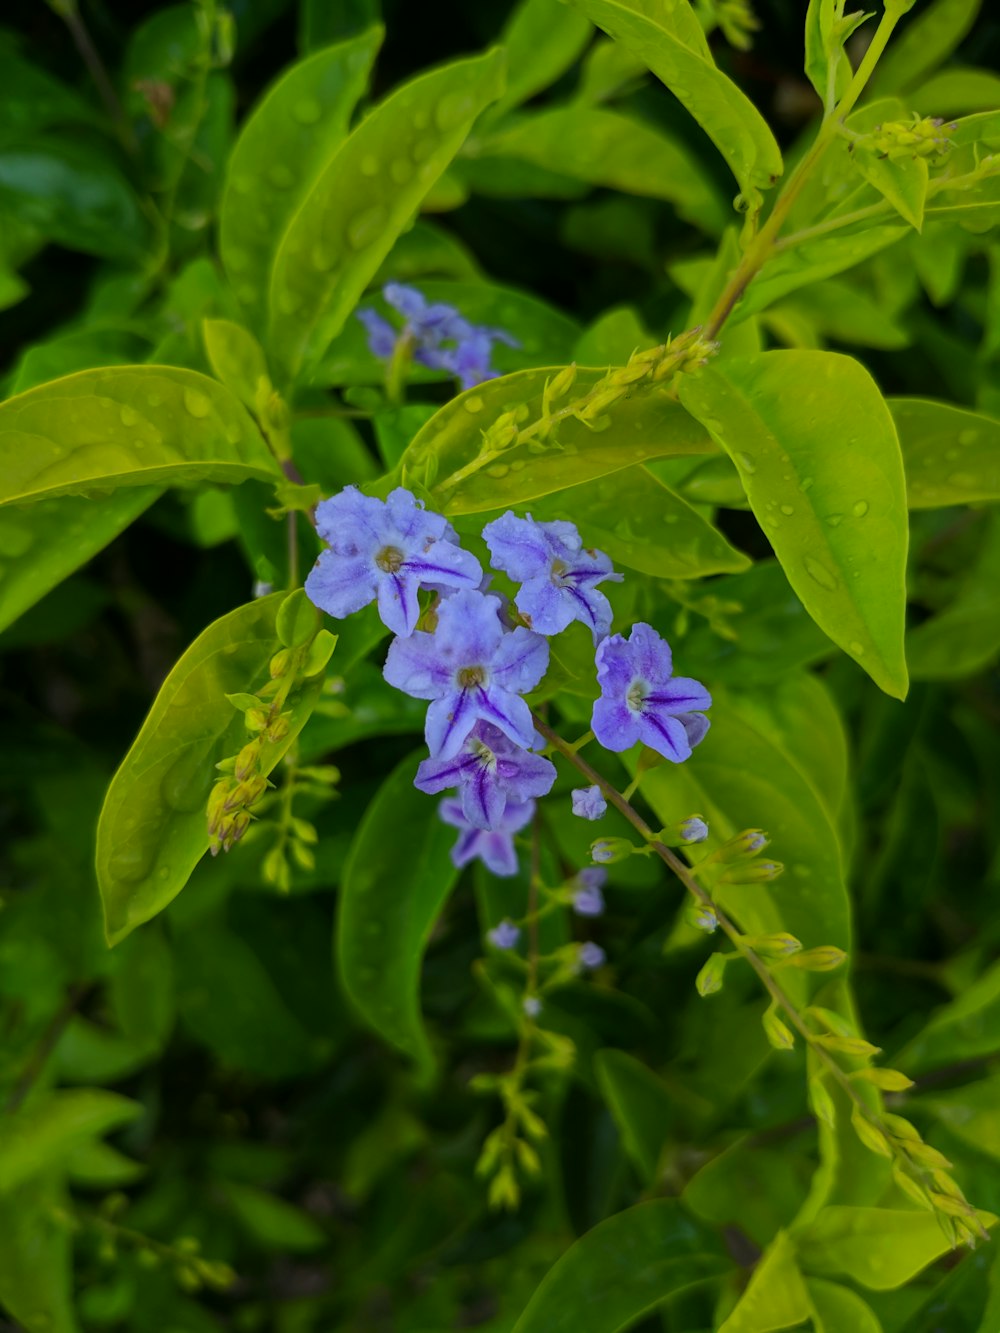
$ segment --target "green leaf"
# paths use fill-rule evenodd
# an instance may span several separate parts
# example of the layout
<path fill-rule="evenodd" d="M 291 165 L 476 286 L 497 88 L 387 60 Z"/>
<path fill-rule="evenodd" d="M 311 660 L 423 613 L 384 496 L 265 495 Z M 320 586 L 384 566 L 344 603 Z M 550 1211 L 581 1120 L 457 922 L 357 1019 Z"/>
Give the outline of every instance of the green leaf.
<path fill-rule="evenodd" d="M 736 1225 L 752 1241 L 764 1249 L 779 1230 L 793 1221 L 807 1191 L 811 1164 L 796 1153 L 764 1146 L 751 1134 L 731 1144 L 699 1168 L 685 1186 L 682 1198 L 685 1205 L 700 1219 L 720 1229 Z"/>
<path fill-rule="evenodd" d="M 108 788 L 97 831 L 97 872 L 108 940 L 112 945 L 159 912 L 178 894 L 209 846 L 205 805 L 216 776 L 215 763 L 237 752 L 248 738 L 241 714 L 226 703 L 225 694 L 259 689 L 269 678 L 268 661 L 277 649 L 275 619 L 286 594 L 278 593 L 232 611 L 205 629 L 177 662 L 164 683 L 139 734 Z M 280 743 L 265 745 L 261 770 L 267 775 L 291 745 L 315 705 L 323 681 L 315 677 L 290 696 L 290 732 Z"/>
<path fill-rule="evenodd" d="M 976 1059 L 1000 1051 L 1000 962 L 991 966 L 970 984 L 966 985 L 958 997 L 935 1011 L 927 1024 L 894 1058 L 894 1062 L 912 1075 L 937 1066 Z"/>
<path fill-rule="evenodd" d="M 78 1089 L 46 1093 L 34 1099 L 15 1113 L 0 1120 L 0 1195 L 15 1189 L 68 1156 L 84 1142 L 134 1120 L 142 1112 L 139 1103 L 104 1089 Z"/>
<path fill-rule="evenodd" d="M 615 472 L 611 477 L 570 487 L 533 503 L 533 515 L 540 519 L 562 518 L 578 524 L 587 545 L 603 549 L 616 562 L 656 578 L 697 578 L 717 573 L 738 572 L 750 567 L 749 559 L 730 545 L 718 530 L 642 465 Z"/>
<path fill-rule="evenodd" d="M 459 875 L 449 856 L 456 832 L 437 818 L 433 801 L 412 787 L 417 757 L 409 757 L 392 771 L 367 809 L 353 841 L 343 874 L 337 929 L 337 956 L 345 990 L 367 1023 L 389 1043 L 413 1058 L 426 1071 L 433 1059 L 420 1011 L 420 973 L 422 956 L 436 920 Z"/>
<path fill-rule="evenodd" d="M 928 4 L 922 5 L 897 33 L 879 63 L 872 81 L 871 90 L 874 96 L 917 90 L 926 76 L 944 63 L 971 29 L 981 6 L 981 0 L 933 0 Z"/>
<path fill-rule="evenodd" d="M 894 423 L 872 378 L 860 364 L 840 354 L 780 350 L 681 379 L 680 396 L 736 461 L 755 516 L 764 528 L 794 590 L 819 626 L 888 693 L 905 698 L 907 678 L 903 647 L 908 530 L 903 469 Z"/>
<path fill-rule="evenodd" d="M 975 1082 L 949 1091 L 922 1095 L 917 1103 L 921 1109 L 928 1111 L 953 1134 L 978 1152 L 1000 1160 L 1000 1075 L 994 1074 Z"/>
<path fill-rule="evenodd" d="M 65 1191 L 50 1180 L 36 1180 L 9 1194 L 0 1194 L 0 1233 L 4 1238 L 0 1249 L 0 1305 L 29 1333 L 76 1333 L 78 1326 L 73 1312 L 72 1239 L 69 1227 L 56 1213 L 66 1209 Z"/>
<path fill-rule="evenodd" d="M 601 1093 L 614 1119 L 626 1151 L 646 1184 L 654 1184 L 662 1150 L 670 1135 L 672 1125 L 676 1118 L 676 1106 L 668 1089 L 644 1063 L 623 1051 L 608 1049 L 597 1052 L 594 1058 L 594 1070 Z"/>
<path fill-rule="evenodd" d="M 509 74 L 505 91 L 490 113 L 491 118 L 527 100 L 553 83 L 572 66 L 591 38 L 593 30 L 588 20 L 559 0 L 522 0 L 514 8 L 498 40 L 505 49 Z"/>
<path fill-rule="evenodd" d="M 262 389 L 270 386 L 266 361 L 263 350 L 252 334 L 240 325 L 224 319 L 205 319 L 202 326 L 206 353 L 214 375 L 252 412 L 259 412 L 261 408 Z"/>
<path fill-rule="evenodd" d="M 771 186 L 784 170 L 780 150 L 768 125 L 751 101 L 714 63 L 700 25 L 687 0 L 672 0 L 656 8 L 655 17 L 645 12 L 644 0 L 573 0 L 592 21 L 639 56 L 684 105 L 718 147 L 744 192 Z"/>
<path fill-rule="evenodd" d="M 502 92 L 504 73 L 504 54 L 496 49 L 483 56 L 452 63 L 418 77 L 384 100 L 366 117 L 324 167 L 286 229 L 275 256 L 270 289 L 269 348 L 288 378 L 312 371 L 424 197 L 460 148 L 479 112 Z"/>
<path fill-rule="evenodd" d="M 806 1287 L 796 1263 L 794 1246 L 785 1232 L 779 1231 L 754 1269 L 747 1287 L 734 1310 L 719 1328 L 719 1333 L 773 1333 L 773 1331 L 797 1327 L 810 1318 L 813 1309 Z"/>
<path fill-rule="evenodd" d="M 842 13 L 845 4 L 842 0 L 810 0 L 805 21 L 805 72 L 829 113 L 849 85 L 851 74 L 850 62 L 843 49 L 846 41 L 867 16 L 860 12 L 838 19 L 838 10 Z"/>
<path fill-rule="evenodd" d="M 848 1330 L 852 1333 L 882 1333 L 882 1327 L 876 1315 L 861 1297 L 848 1288 L 824 1279 L 808 1278 L 806 1285 L 813 1307 L 816 1333 L 838 1333 L 842 1330 Z"/>
<path fill-rule="evenodd" d="M 825 1207 L 814 1220 L 795 1236 L 803 1268 L 815 1275 L 846 1275 L 863 1286 L 876 1290 L 891 1290 L 904 1284 L 930 1263 L 952 1249 L 951 1240 L 932 1211 L 845 1206 Z"/>
<path fill-rule="evenodd" d="M 93 142 L 51 135 L 0 144 L 0 207 L 9 208 L 21 221 L 36 226 L 45 237 L 74 250 L 116 260 L 138 262 L 143 258 L 150 242 L 150 230 L 133 189 L 108 153 Z"/>
<path fill-rule="evenodd" d="M 858 147 L 852 158 L 863 176 L 897 211 L 912 226 L 920 231 L 923 225 L 929 175 L 927 160 L 919 157 L 892 159 Z"/>
<path fill-rule="evenodd" d="M 0 631 L 5 628 L 59 583 L 103 549 L 155 501 L 160 492 L 153 488 L 129 488 L 99 501 L 78 496 L 62 496 L 22 506 L 10 506 L 0 514 Z"/>
<path fill-rule="evenodd" d="M 325 1232 L 305 1211 L 266 1191 L 247 1184 L 225 1182 L 221 1187 L 223 1194 L 241 1225 L 255 1243 L 266 1250 L 288 1253 L 308 1253 L 323 1247 L 327 1239 Z"/>
<path fill-rule="evenodd" d="M 143 1177 L 146 1169 L 142 1163 L 133 1160 L 110 1145 L 99 1140 L 91 1140 L 80 1145 L 68 1158 L 67 1169 L 71 1183 L 81 1187 L 108 1191 L 132 1184 Z"/>
<path fill-rule="evenodd" d="M 905 467 L 908 505 L 912 509 L 933 508 L 1000 499 L 1000 420 L 944 403 L 921 399 L 898 398 L 887 401 L 897 428 Z"/>
<path fill-rule="evenodd" d="M 907 633 L 907 657 L 912 677 L 916 680 L 946 680 L 969 676 L 985 667 L 1000 651 L 1000 599 L 996 596 L 1000 583 L 1000 524 L 990 515 L 985 540 L 972 565 L 957 584 L 953 596 L 940 612 Z"/>
<path fill-rule="evenodd" d="M 311 186 L 347 136 L 352 111 L 365 86 L 383 35 L 381 27 L 374 27 L 361 35 L 320 51 L 288 69 L 267 92 L 244 125 L 230 157 L 220 211 L 220 256 L 237 296 L 259 326 L 264 322 L 272 262 L 283 232 Z"/>
<path fill-rule="evenodd" d="M 713 1233 L 692 1220 L 675 1200 L 658 1200 L 634 1206 L 605 1220 L 577 1240 L 548 1273 L 515 1326 L 512 1333 L 621 1333 L 641 1316 L 688 1287 L 725 1272 L 730 1265 Z"/>
<path fill-rule="evenodd" d="M 513 125 L 477 143 L 477 157 L 488 160 L 493 155 L 513 157 L 591 184 L 638 195 L 663 199 L 675 204 L 679 215 L 708 232 L 721 233 L 731 218 L 731 208 L 695 155 L 681 141 L 658 129 L 616 111 L 577 106 L 541 111 L 518 119 Z"/>
<path fill-rule="evenodd" d="M 481 384 L 446 403 L 417 435 L 401 459 L 398 475 L 429 487 L 437 504 L 450 514 L 477 513 L 533 500 L 564 488 L 570 460 L 575 481 L 583 483 L 657 457 L 715 453 L 715 449 L 703 428 L 677 403 L 659 391 L 635 394 L 614 404 L 609 428 L 596 433 L 571 417 L 560 422 L 558 443 L 534 454 L 526 444 L 506 450 L 502 459 L 453 484 L 449 477 L 478 457 L 484 432 L 502 413 L 527 407 L 529 423 L 541 418 L 543 385 L 556 373 L 555 369 L 523 371 Z M 571 393 L 581 396 L 605 374 L 602 370 L 583 370 Z M 396 485 L 395 475 L 381 485 Z"/>
<path fill-rule="evenodd" d="M 716 891 L 719 899 L 749 933 L 760 934 L 787 930 L 809 948 L 826 943 L 849 949 L 850 911 L 837 837 L 818 791 L 821 783 L 805 777 L 770 735 L 770 727 L 761 724 L 757 710 L 736 697 L 715 694 L 711 713 L 712 727 L 692 761 L 683 766 L 663 765 L 645 774 L 642 785 L 643 795 L 665 825 L 700 810 L 709 824 L 709 839 L 691 852 L 698 860 L 742 829 L 766 824 L 774 853 L 787 867 L 785 875 L 772 884 L 727 885 Z M 677 671 L 693 670 L 696 663 L 678 652 L 675 657 Z"/>
<path fill-rule="evenodd" d="M 0 505 L 127 486 L 184 485 L 199 481 L 238 482 L 250 477 L 281 479 L 281 472 L 252 421 L 227 388 L 196 372 L 164 366 L 143 366 L 84 371 L 43 385 L 0 404 Z"/>
<path fill-rule="evenodd" d="M 950 67 L 933 76 L 921 85 L 919 97 L 921 108 L 925 114 L 953 116 L 985 111 L 993 111 L 1000 103 L 1000 76 L 988 70 L 963 67 Z"/>

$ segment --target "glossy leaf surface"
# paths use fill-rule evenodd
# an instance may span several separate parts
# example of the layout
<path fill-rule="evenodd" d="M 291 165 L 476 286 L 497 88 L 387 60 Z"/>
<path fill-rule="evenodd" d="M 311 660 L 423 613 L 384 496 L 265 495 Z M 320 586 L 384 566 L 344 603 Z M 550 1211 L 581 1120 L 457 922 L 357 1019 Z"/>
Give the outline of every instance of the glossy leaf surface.
<path fill-rule="evenodd" d="M 1000 499 L 1000 421 L 950 404 L 915 398 L 898 398 L 887 400 L 898 432 L 905 467 L 908 505 L 913 509 L 932 508 Z"/>
<path fill-rule="evenodd" d="M 902 699 L 907 689 L 903 636 L 908 531 L 902 461 L 893 421 L 874 382 L 860 364 L 838 354 L 772 351 L 750 361 L 729 363 L 724 373 L 713 369 L 681 381 L 681 398 L 737 462 L 750 503 L 795 591 L 819 626 L 887 692 Z"/>

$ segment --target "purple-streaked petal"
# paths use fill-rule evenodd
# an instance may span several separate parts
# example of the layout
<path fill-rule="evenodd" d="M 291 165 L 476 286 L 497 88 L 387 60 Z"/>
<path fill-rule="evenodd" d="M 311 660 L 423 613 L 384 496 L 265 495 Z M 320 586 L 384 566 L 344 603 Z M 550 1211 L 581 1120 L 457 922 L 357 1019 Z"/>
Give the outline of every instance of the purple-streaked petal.
<path fill-rule="evenodd" d="M 658 710 L 643 710 L 638 716 L 639 735 L 644 744 L 674 762 L 683 762 L 691 756 L 691 748 L 684 725 L 676 718 Z"/>
<path fill-rule="evenodd" d="M 640 739 L 640 733 L 638 716 L 632 712 L 622 700 L 603 696 L 594 703 L 591 725 L 596 738 L 601 746 L 613 752 L 621 752 L 630 748 Z"/>
<path fill-rule="evenodd" d="M 462 868 L 472 860 L 482 855 L 482 841 L 484 837 L 482 831 L 472 828 L 464 828 L 450 853 L 453 864 L 458 868 Z"/>
<path fill-rule="evenodd" d="M 330 550 L 324 550 L 304 582 L 306 594 L 315 605 L 333 617 L 343 618 L 361 609 L 374 599 L 377 585 L 376 572 L 369 560 L 363 557 L 347 557 L 338 555 Z"/>
<path fill-rule="evenodd" d="M 595 645 L 609 634 L 613 616 L 612 609 L 605 595 L 595 588 L 584 589 L 576 588 L 568 588 L 564 591 L 576 610 L 576 618 L 591 629 Z"/>
<path fill-rule="evenodd" d="M 484 830 L 493 830 L 498 826 L 506 806 L 506 796 L 496 779 L 496 774 L 484 764 L 477 764 L 461 787 L 462 810 L 471 825 Z"/>
<path fill-rule="evenodd" d="M 503 571 L 516 581 L 521 582 L 541 576 L 548 576 L 552 558 L 552 553 L 541 526 L 528 519 L 519 518 L 511 510 L 485 526 L 482 535 L 490 550 L 492 567 Z"/>
<path fill-rule="evenodd" d="M 416 576 L 421 586 L 438 585 L 478 590 L 484 575 L 478 560 L 473 555 L 447 540 L 435 540 L 425 547 L 425 551 L 406 556 L 403 568 Z"/>
<path fill-rule="evenodd" d="M 515 598 L 517 608 L 529 620 L 533 630 L 544 635 L 555 635 L 565 629 L 574 619 L 578 619 L 580 608 L 570 590 L 557 587 L 547 575 L 529 579 L 523 583 Z"/>
<path fill-rule="evenodd" d="M 606 813 L 607 803 L 599 786 L 595 785 L 586 788 L 576 789 L 571 792 L 572 811 L 575 816 L 591 821 L 599 819 Z"/>
<path fill-rule="evenodd" d="M 549 660 L 549 645 L 543 637 L 521 626 L 502 637 L 493 656 L 491 666 L 491 679 L 508 691 L 519 694 L 526 693 L 535 688 L 546 672 Z M 531 743 L 530 739 L 516 741 L 526 747 Z M 528 731 L 528 738 L 534 735 L 533 728 Z"/>
<path fill-rule="evenodd" d="M 523 699 L 495 685 L 485 689 L 481 687 L 466 694 L 475 694 L 475 706 L 478 717 L 494 725 L 516 744 L 525 748 L 533 742 L 535 731 L 530 709 Z"/>
<path fill-rule="evenodd" d="M 382 294 L 385 301 L 407 319 L 412 321 L 419 320 L 424 314 L 427 309 L 427 302 L 425 297 L 418 289 L 398 283 L 388 283 L 383 286 Z"/>
<path fill-rule="evenodd" d="M 427 712 L 425 724 L 425 738 L 432 758 L 449 759 L 458 753 L 476 721 L 477 713 L 472 690 L 464 689 L 451 691 L 431 703 Z"/>
<path fill-rule="evenodd" d="M 478 758 L 467 752 L 462 752 L 447 760 L 429 759 L 421 761 L 414 779 L 414 787 L 427 794 L 437 794 L 444 790 L 460 785 L 467 773 L 478 766 Z"/>
<path fill-rule="evenodd" d="M 604 694 L 624 699 L 635 673 L 630 647 L 621 634 L 614 634 L 604 639 L 597 648 L 595 658 L 598 679 Z"/>
<path fill-rule="evenodd" d="M 547 758 L 511 747 L 510 755 L 497 754 L 496 760 L 498 779 L 509 799 L 518 802 L 546 795 L 551 790 L 557 775 L 555 767 Z"/>
<path fill-rule="evenodd" d="M 384 677 L 389 684 L 414 698 L 432 700 L 452 690 L 453 672 L 449 665 L 440 661 L 435 636 L 419 630 L 408 638 L 395 638 L 390 646 L 383 671 Z"/>
<path fill-rule="evenodd" d="M 420 613 L 418 596 L 419 580 L 406 571 L 405 565 L 397 574 L 382 573 L 378 581 L 378 611 L 381 620 L 392 632 L 404 638 L 409 637 L 414 632 Z"/>
<path fill-rule="evenodd" d="M 409 491 L 402 487 L 398 487 L 389 493 L 384 503 L 386 516 L 394 529 L 394 535 L 409 547 L 411 543 L 417 545 L 429 540 L 436 540 L 444 536 L 448 522 L 441 516 L 424 508 Z"/>
<path fill-rule="evenodd" d="M 508 833 L 495 832 L 480 832 L 479 839 L 478 855 L 489 870 L 499 877 L 510 877 L 517 874 L 518 862 L 512 838 Z"/>
<path fill-rule="evenodd" d="M 710 694 L 701 683 L 691 678 L 673 677 L 647 695 L 645 701 L 646 705 L 665 709 L 674 713 L 699 711 L 711 707 L 712 702 Z"/>

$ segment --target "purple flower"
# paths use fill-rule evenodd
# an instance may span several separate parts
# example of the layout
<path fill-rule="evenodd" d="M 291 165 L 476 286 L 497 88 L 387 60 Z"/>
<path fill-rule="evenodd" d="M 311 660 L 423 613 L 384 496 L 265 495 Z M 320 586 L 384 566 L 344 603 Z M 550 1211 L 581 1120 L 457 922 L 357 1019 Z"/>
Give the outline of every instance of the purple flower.
<path fill-rule="evenodd" d="M 520 936 L 520 929 L 512 922 L 506 919 L 487 932 L 487 938 L 494 947 L 503 950 L 509 950 L 515 947 Z"/>
<path fill-rule="evenodd" d="M 606 955 L 604 950 L 594 942 L 587 942 L 579 946 L 578 961 L 582 967 L 591 970 L 598 968 L 606 961 Z"/>
<path fill-rule="evenodd" d="M 605 886 L 607 879 L 607 871 L 597 866 L 590 866 L 582 869 L 573 877 L 573 883 L 583 889 L 600 891 Z"/>
<path fill-rule="evenodd" d="M 594 704 L 591 728 L 602 747 L 615 752 L 625 751 L 639 741 L 676 763 L 687 759 L 708 730 L 709 722 L 699 710 L 711 707 L 711 698 L 704 686 L 692 679 L 671 676 L 672 660 L 669 645 L 646 623 L 636 623 L 627 642 L 620 634 L 609 637 L 598 646 L 596 659 L 602 695 Z"/>
<path fill-rule="evenodd" d="M 392 491 L 385 502 L 362 494 L 356 487 L 350 486 L 316 506 L 316 523 L 320 536 L 329 544 L 306 579 L 305 589 L 312 602 L 332 616 L 343 618 L 377 599 L 379 615 L 386 626 L 403 637 L 412 634 L 419 616 L 418 589 L 440 584 L 454 588 L 477 588 L 484 575 L 478 561 L 455 543 L 453 530 L 443 517 L 424 509 L 411 493 L 400 487 Z"/>
<path fill-rule="evenodd" d="M 542 1008 L 541 1000 L 536 996 L 526 996 L 523 1000 L 522 1005 L 524 1013 L 531 1018 L 535 1018 L 540 1015 Z"/>
<path fill-rule="evenodd" d="M 487 830 L 497 826 L 508 803 L 516 804 L 547 794 L 556 779 L 556 769 L 549 760 L 516 746 L 493 725 L 477 722 L 454 757 L 446 759 L 434 758 L 422 761 L 417 771 L 415 786 L 424 793 L 435 794 L 452 787 L 459 787 L 464 817 L 475 827 Z"/>
<path fill-rule="evenodd" d="M 536 522 L 530 516 L 521 519 L 509 511 L 483 528 L 483 536 L 491 552 L 491 564 L 522 585 L 515 599 L 517 607 L 536 631 L 549 635 L 561 632 L 574 620 L 580 620 L 592 630 L 595 643 L 606 636 L 610 630 L 612 615 L 610 604 L 595 585 L 606 580 L 621 581 L 622 575 L 615 572 L 609 558 L 602 552 L 584 549 L 576 526 L 567 521 Z"/>
<path fill-rule="evenodd" d="M 396 638 L 390 646 L 383 673 L 387 682 L 410 696 L 431 701 L 424 732 L 432 758 L 449 759 L 458 754 L 477 721 L 490 722 L 518 746 L 527 749 L 536 742 L 530 709 L 520 696 L 537 686 L 548 666 L 548 642 L 521 626 L 507 634 L 499 619 L 500 602 L 497 597 L 463 589 L 441 602 L 434 634 L 418 631 L 408 638 Z"/>
<path fill-rule="evenodd" d="M 503 330 L 472 325 L 455 308 L 444 303 L 430 303 L 418 289 L 401 284 L 388 282 L 383 289 L 383 297 L 406 321 L 398 333 L 391 323 L 370 308 L 358 310 L 356 314 L 367 330 L 369 348 L 379 359 L 390 360 L 402 339 L 410 343 L 414 360 L 431 369 L 445 371 L 459 379 L 463 390 L 499 374 L 490 364 L 493 343 L 503 342 L 513 347 L 519 346 L 517 340 Z"/>
<path fill-rule="evenodd" d="M 535 808 L 534 801 L 507 805 L 497 828 L 489 831 L 482 830 L 470 824 L 465 818 L 460 800 L 447 797 L 439 806 L 439 815 L 444 822 L 460 830 L 460 836 L 451 851 L 451 858 L 456 867 L 461 868 L 477 857 L 497 876 L 508 877 L 517 873 L 518 865 L 513 836 L 531 821 Z"/>
<path fill-rule="evenodd" d="M 574 789 L 571 794 L 572 802 L 572 811 L 574 815 L 591 821 L 601 818 L 607 810 L 607 804 L 599 786 L 594 785 L 588 788 Z"/>

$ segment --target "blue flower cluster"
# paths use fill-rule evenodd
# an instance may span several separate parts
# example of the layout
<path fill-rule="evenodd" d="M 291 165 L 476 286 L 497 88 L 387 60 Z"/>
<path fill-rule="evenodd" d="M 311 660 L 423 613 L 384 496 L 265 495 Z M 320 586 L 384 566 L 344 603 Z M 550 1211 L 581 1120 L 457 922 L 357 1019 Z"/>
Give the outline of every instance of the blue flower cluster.
<path fill-rule="evenodd" d="M 357 316 L 367 331 L 369 348 L 377 358 L 389 361 L 404 344 L 414 360 L 430 369 L 445 371 L 458 379 L 463 391 L 499 374 L 490 364 L 494 342 L 501 342 L 512 347 L 519 347 L 518 341 L 505 331 L 471 324 L 454 308 L 444 303 L 429 303 L 424 295 L 416 289 L 397 283 L 388 283 L 383 288 L 384 301 L 405 318 L 402 329 L 398 329 L 374 309 L 366 308 L 357 311 Z"/>
<path fill-rule="evenodd" d="M 596 738 L 607 750 L 624 751 L 640 741 L 675 763 L 686 759 L 708 730 L 709 693 L 695 680 L 673 677 L 670 648 L 648 624 L 635 624 L 628 640 L 610 633 L 612 610 L 598 583 L 621 579 L 604 553 L 586 549 L 573 523 L 540 522 L 508 512 L 483 528 L 493 567 L 520 585 L 512 608 L 493 592 L 478 560 L 460 546 L 458 536 L 445 518 L 429 511 L 408 491 L 398 487 L 382 502 L 349 487 L 317 506 L 317 529 L 328 544 L 305 581 L 306 593 L 319 608 L 340 619 L 375 601 L 383 623 L 395 633 L 382 673 L 389 684 L 428 704 L 424 731 L 430 756 L 419 765 L 414 785 L 431 795 L 455 788 L 458 794 L 441 802 L 440 817 L 461 832 L 451 856 L 459 867 L 478 857 L 497 875 L 512 876 L 518 869 L 513 837 L 531 822 L 537 799 L 550 791 L 557 774 L 551 761 L 534 752 L 542 744 L 524 696 L 539 685 L 549 665 L 548 635 L 558 634 L 576 619 L 592 631 L 601 696 L 593 707 L 592 727 Z M 586 819 L 599 819 L 607 808 L 601 791 L 596 787 L 573 792 L 573 811 Z M 582 885 L 578 912 L 593 915 L 600 910 L 599 884 Z M 422 613 L 419 592 L 433 593 Z"/>

